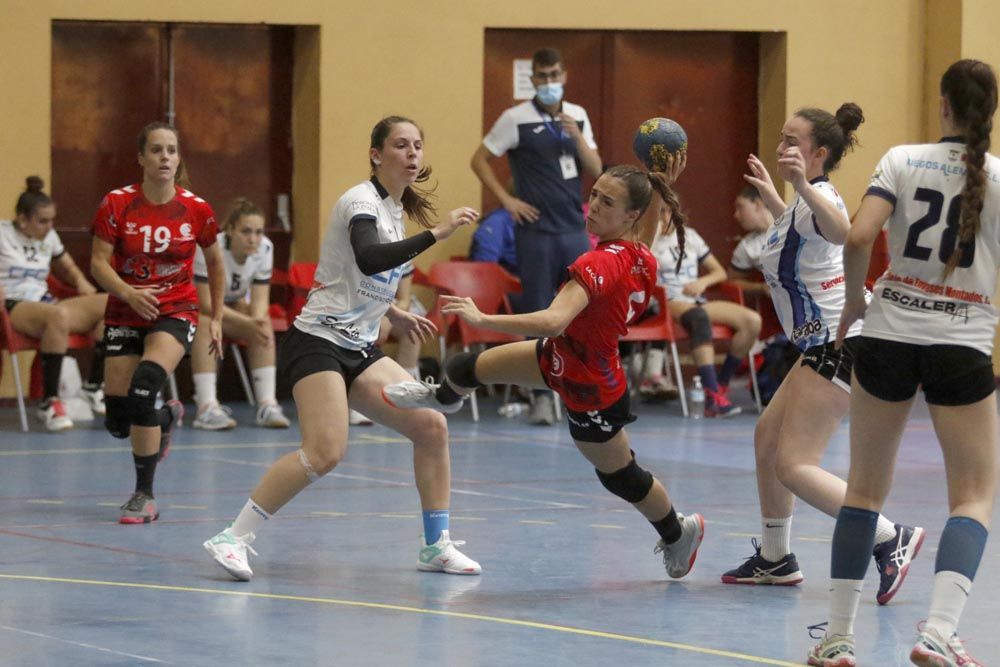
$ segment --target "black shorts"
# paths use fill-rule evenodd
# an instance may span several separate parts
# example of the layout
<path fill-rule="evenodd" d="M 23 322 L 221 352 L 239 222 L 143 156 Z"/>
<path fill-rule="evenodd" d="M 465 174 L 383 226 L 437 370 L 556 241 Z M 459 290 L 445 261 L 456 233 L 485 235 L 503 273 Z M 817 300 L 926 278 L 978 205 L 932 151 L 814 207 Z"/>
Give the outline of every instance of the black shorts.
<path fill-rule="evenodd" d="M 25 302 L 25 300 L 7 298 L 4 302 L 5 308 L 9 313 L 13 311 L 14 307 L 23 302 Z M 47 292 L 42 298 L 36 301 L 27 301 L 30 303 L 40 303 L 53 304 L 57 303 L 57 299 Z"/>
<path fill-rule="evenodd" d="M 142 356 L 144 349 L 144 339 L 150 334 L 156 332 L 165 332 L 174 337 L 184 348 L 185 354 L 189 354 L 196 330 L 196 326 L 188 320 L 172 317 L 162 317 L 148 327 L 136 327 L 120 325 L 106 325 L 103 340 L 107 357 L 130 356 Z"/>
<path fill-rule="evenodd" d="M 288 379 L 290 387 L 294 387 L 298 381 L 312 374 L 327 371 L 339 373 L 343 377 L 348 392 L 353 381 L 369 367 L 385 355 L 380 348 L 372 346 L 364 350 L 353 350 L 341 347 L 326 339 L 303 332 L 295 326 L 291 326 L 280 346 L 278 358 L 278 374 Z"/>
<path fill-rule="evenodd" d="M 861 336 L 856 352 L 855 375 L 860 385 L 870 394 L 884 401 L 895 402 L 908 400 L 914 396 L 918 386 L 922 386 L 928 404 L 947 406 L 969 405 L 978 402 L 991 395 L 996 388 L 991 357 L 971 347 L 955 345 L 921 345 Z"/>
<path fill-rule="evenodd" d="M 801 364 L 812 369 L 823 377 L 849 393 L 851 382 L 851 376 L 854 360 L 854 356 L 858 343 L 858 337 L 853 336 L 845 340 L 840 350 L 836 349 L 833 342 L 814 346 L 807 349 L 802 353 Z"/>
<path fill-rule="evenodd" d="M 586 442 L 601 443 L 606 442 L 616 435 L 624 426 L 635 421 L 637 417 L 630 412 L 630 392 L 626 389 L 618 400 L 608 407 L 598 410 L 583 412 L 578 412 L 567 408 L 569 431 L 574 440 Z"/>

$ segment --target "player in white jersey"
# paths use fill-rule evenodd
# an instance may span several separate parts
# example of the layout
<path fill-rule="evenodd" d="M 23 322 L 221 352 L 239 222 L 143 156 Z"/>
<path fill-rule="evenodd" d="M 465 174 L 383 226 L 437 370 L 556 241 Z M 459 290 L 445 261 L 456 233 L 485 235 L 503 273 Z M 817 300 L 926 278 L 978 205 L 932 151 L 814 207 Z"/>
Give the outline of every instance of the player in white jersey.
<path fill-rule="evenodd" d="M 848 345 L 834 350 L 834 338 L 844 300 L 842 245 L 851 226 L 844 203 L 826 176 L 856 142 L 855 132 L 864 119 L 860 107 L 847 102 L 834 114 L 815 108 L 800 109 L 784 123 L 777 151 L 779 176 L 794 187 L 794 200 L 786 208 L 761 160 L 751 154 L 746 180 L 757 188 L 774 219 L 760 262 L 786 336 L 802 350 L 802 361 L 788 373 L 759 420 L 755 432 L 756 471 L 762 519 L 762 544 L 753 541 L 756 554 L 722 576 L 723 583 L 797 585 L 803 578 L 790 547 L 792 514 L 795 496 L 835 518 L 843 502 L 847 483 L 819 467 L 825 449 L 848 409 L 853 343 L 861 325 L 850 328 Z M 922 542 L 924 530 L 900 525 L 878 515 L 878 535 L 872 552 L 882 576 L 876 600 L 885 605 L 895 594 Z M 902 560 L 892 559 L 897 550 Z"/>
<path fill-rule="evenodd" d="M 26 191 L 21 194 L 15 207 L 16 215 L 13 221 L 0 220 L 0 298 L 9 314 L 12 327 L 16 332 L 39 339 L 43 386 L 43 400 L 38 409 L 38 416 L 48 431 L 61 431 L 72 428 L 73 424 L 58 396 L 61 368 L 71 333 L 93 334 L 99 341 L 103 334 L 103 315 L 108 295 L 98 293 L 66 251 L 53 227 L 56 211 L 54 202 L 44 191 L 41 177 L 28 177 Z M 84 387 L 83 395 L 96 413 L 104 415 L 103 382 L 103 346 L 98 345 L 93 356 L 90 376 Z M 58 276 L 78 292 L 78 296 L 58 301 L 49 293 L 47 280 L 51 268 L 55 268 Z"/>
<path fill-rule="evenodd" d="M 768 232 L 774 220 L 755 186 L 747 185 L 737 197 L 734 203 L 734 218 L 746 233 L 740 240 L 732 255 L 729 270 L 730 280 L 739 285 L 746 295 L 768 297 L 770 293 L 767 283 L 753 279 L 753 272 L 761 270 L 761 258 L 767 244 Z"/>
<path fill-rule="evenodd" d="M 891 486 L 896 455 L 917 388 L 922 387 L 943 453 L 948 485 L 949 517 L 939 540 L 929 614 L 909 655 L 913 664 L 938 667 L 982 667 L 965 649 L 955 632 L 985 548 L 997 484 L 997 407 L 991 357 L 997 315 L 991 302 L 1000 268 L 1000 159 L 988 154 L 993 115 L 997 107 L 997 81 L 989 64 L 963 59 L 951 65 L 941 79 L 940 124 L 944 138 L 938 143 L 894 147 L 880 160 L 849 234 L 845 250 L 846 300 L 838 333 L 838 343 L 860 318 L 865 318 L 855 360 L 851 399 L 851 463 L 847 493 L 833 535 L 829 624 L 823 641 L 810 652 L 808 664 L 826 667 L 855 665 L 853 626 L 877 517 Z M 888 220 L 890 266 L 876 284 L 871 306 L 865 304 L 864 284 L 874 241 Z"/>
<path fill-rule="evenodd" d="M 729 382 L 760 332 L 761 320 L 757 313 L 739 304 L 722 300 L 709 301 L 704 295 L 705 291 L 727 279 L 726 270 L 713 254 L 704 239 L 692 227 L 687 227 L 683 253 L 680 248 L 676 231 L 671 224 L 650 248 L 659 263 L 658 282 L 666 288 L 670 315 L 681 324 L 690 336 L 691 351 L 706 394 L 704 413 L 705 417 L 729 417 L 740 413 L 741 409 L 729 400 Z M 731 327 L 733 335 L 729 351 L 720 369 L 716 371 L 712 329 L 713 323 Z"/>
<path fill-rule="evenodd" d="M 222 324 L 224 336 L 246 342 L 257 411 L 256 425 L 272 428 L 287 428 L 290 424 L 276 398 L 275 340 L 269 311 L 270 299 L 270 284 L 273 267 L 273 243 L 264 235 L 265 219 L 263 209 L 242 196 L 232 202 L 218 237 L 224 260 L 226 283 Z M 193 427 L 207 430 L 221 430 L 233 428 L 236 424 L 229 410 L 218 403 L 216 391 L 218 363 L 210 350 L 207 321 L 209 316 L 208 274 L 203 252 L 198 248 L 194 263 L 194 277 L 202 308 L 199 325 L 192 346 L 192 370 L 197 412 Z"/>
<path fill-rule="evenodd" d="M 424 530 L 416 564 L 418 570 L 473 575 L 481 574 L 480 565 L 459 551 L 449 532 L 450 465 L 447 422 L 442 414 L 430 409 L 413 411 L 394 408 L 381 399 L 385 385 L 412 379 L 408 373 L 376 346 L 383 315 L 403 334 L 421 340 L 435 332 L 432 322 L 396 307 L 393 301 L 404 263 L 460 227 L 474 221 L 478 214 L 469 207 L 452 210 L 446 221 L 432 227 L 433 208 L 428 192 L 417 187 L 429 178 L 431 168 L 423 166 L 423 133 L 410 119 L 392 115 L 379 121 L 372 130 L 370 148 L 371 179 L 349 189 L 335 204 L 320 252 L 320 259 L 307 303 L 285 338 L 279 353 L 279 369 L 292 387 L 302 433 L 302 448 L 278 459 L 265 474 L 233 523 L 203 545 L 234 578 L 246 581 L 253 575 L 247 558 L 256 535 L 273 514 L 313 482 L 332 470 L 346 453 L 349 407 L 355 407 L 378 423 L 388 426 L 414 442 L 414 476 L 423 511 Z M 404 213 L 426 230 L 405 238 Z"/>

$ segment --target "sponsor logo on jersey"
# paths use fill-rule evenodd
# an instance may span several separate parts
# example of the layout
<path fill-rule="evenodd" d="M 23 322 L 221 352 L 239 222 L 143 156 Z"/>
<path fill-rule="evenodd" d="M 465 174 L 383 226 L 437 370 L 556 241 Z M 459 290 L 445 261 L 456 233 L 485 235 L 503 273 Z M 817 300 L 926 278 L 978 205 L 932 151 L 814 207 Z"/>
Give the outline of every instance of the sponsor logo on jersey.
<path fill-rule="evenodd" d="M 882 298 L 909 309 L 933 312 L 940 312 L 951 315 L 952 320 L 960 319 L 964 323 L 968 323 L 968 304 L 917 297 L 905 294 L 886 286 L 881 293 Z"/>
<path fill-rule="evenodd" d="M 169 276 L 174 274 L 183 269 L 184 265 L 183 263 L 157 263 L 155 267 L 155 274 L 158 276 Z"/>
<path fill-rule="evenodd" d="M 603 285 L 604 281 L 604 277 L 595 272 L 593 268 L 589 266 L 585 266 L 585 270 L 594 285 L 597 286 Z"/>
<path fill-rule="evenodd" d="M 143 254 L 140 254 L 129 258 L 125 263 L 122 272 L 127 275 L 131 275 L 140 280 L 148 280 L 153 274 L 154 264 L 150 258 Z"/>
<path fill-rule="evenodd" d="M 565 366 L 563 359 L 554 346 L 553 346 L 551 358 L 551 375 L 555 377 L 559 377 L 563 374 Z"/>
<path fill-rule="evenodd" d="M 126 222 L 125 234 L 129 235 L 133 235 L 138 234 L 137 227 L 137 222 L 127 221 Z"/>
<path fill-rule="evenodd" d="M 794 344 L 801 340 L 820 333 L 823 331 L 823 323 L 821 318 L 816 318 L 793 329 L 791 339 Z"/>
<path fill-rule="evenodd" d="M 188 223 L 181 223 L 179 230 L 181 238 L 179 239 L 182 241 L 189 241 L 193 239 L 192 232 L 192 226 Z"/>
<path fill-rule="evenodd" d="M 844 283 L 845 281 L 845 276 L 842 274 L 832 279 L 821 282 L 821 289 L 825 291 L 833 288 Z"/>

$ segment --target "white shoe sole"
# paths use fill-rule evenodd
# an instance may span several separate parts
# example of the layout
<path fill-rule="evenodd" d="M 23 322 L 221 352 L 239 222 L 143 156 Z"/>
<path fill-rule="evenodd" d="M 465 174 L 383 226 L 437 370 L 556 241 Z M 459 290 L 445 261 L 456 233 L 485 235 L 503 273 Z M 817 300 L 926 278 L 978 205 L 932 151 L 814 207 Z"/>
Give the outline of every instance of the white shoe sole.
<path fill-rule="evenodd" d="M 251 569 L 242 569 L 231 567 L 229 563 L 216 552 L 209 539 L 203 543 L 204 548 L 212 556 L 213 560 L 217 563 L 234 578 L 240 581 L 250 581 L 253 574 Z"/>

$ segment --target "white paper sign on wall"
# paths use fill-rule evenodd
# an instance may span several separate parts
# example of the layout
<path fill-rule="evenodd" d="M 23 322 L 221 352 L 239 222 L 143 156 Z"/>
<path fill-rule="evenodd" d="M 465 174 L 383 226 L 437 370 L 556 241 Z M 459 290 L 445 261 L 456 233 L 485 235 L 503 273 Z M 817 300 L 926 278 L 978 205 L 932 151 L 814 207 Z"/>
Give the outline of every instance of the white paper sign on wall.
<path fill-rule="evenodd" d="M 532 99 L 535 95 L 535 88 L 531 81 L 532 67 L 532 59 L 513 59 L 513 96 L 515 100 L 527 100 Z"/>

